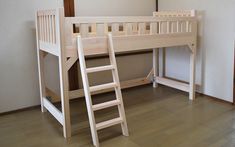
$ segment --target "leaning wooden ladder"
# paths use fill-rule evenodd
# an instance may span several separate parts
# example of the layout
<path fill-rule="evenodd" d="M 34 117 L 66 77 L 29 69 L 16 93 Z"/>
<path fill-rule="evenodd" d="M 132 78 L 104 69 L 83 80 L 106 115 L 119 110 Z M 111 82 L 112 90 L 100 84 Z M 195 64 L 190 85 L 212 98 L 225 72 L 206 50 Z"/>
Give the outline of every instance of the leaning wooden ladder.
<path fill-rule="evenodd" d="M 85 56 L 84 53 L 81 36 L 78 36 L 77 40 L 78 46 L 78 50 L 79 60 L 81 72 L 84 91 L 87 108 L 90 126 L 94 146 L 99 146 L 99 142 L 97 132 L 98 130 L 106 128 L 114 125 L 121 124 L 122 130 L 122 132 L 124 136 L 128 136 L 129 135 L 128 130 L 125 113 L 120 84 L 117 68 L 116 60 L 115 55 L 113 44 L 112 34 L 110 33 L 108 36 L 109 47 L 108 49 L 110 61 L 110 65 L 102 66 L 98 67 L 86 68 Z M 112 72 L 113 82 L 111 83 L 95 86 L 90 87 L 89 84 L 88 75 L 86 74 L 91 73 L 103 71 L 108 71 L 106 70 L 111 70 Z M 94 105 L 92 104 L 91 93 L 97 91 L 107 89 L 109 88 L 114 88 L 115 90 L 116 99 L 111 101 L 106 102 Z M 96 124 L 94 113 L 94 111 L 96 111 L 114 106 L 118 106 L 119 116 L 120 117 L 116 118 Z"/>

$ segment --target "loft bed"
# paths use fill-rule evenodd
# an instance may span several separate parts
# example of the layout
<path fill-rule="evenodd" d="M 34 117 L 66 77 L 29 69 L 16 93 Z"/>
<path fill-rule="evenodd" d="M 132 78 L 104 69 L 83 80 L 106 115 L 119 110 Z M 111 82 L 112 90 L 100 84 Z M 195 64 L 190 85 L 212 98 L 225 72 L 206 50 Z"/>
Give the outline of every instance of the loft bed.
<path fill-rule="evenodd" d="M 67 138 L 71 136 L 70 109 L 69 100 L 74 98 L 83 97 L 85 92 L 81 89 L 69 91 L 68 71 L 78 59 L 77 42 L 77 35 L 81 36 L 81 40 L 84 48 L 84 54 L 87 56 L 93 56 L 104 55 L 108 53 L 108 39 L 107 34 L 112 32 L 113 38 L 113 44 L 115 49 L 115 53 L 123 53 L 137 51 L 145 51 L 151 49 L 153 50 L 153 68 L 147 77 L 121 82 L 121 87 L 126 88 L 150 83 L 149 78 L 153 77 L 153 87 L 157 87 L 158 83 L 175 88 L 189 93 L 189 99 L 192 100 L 195 98 L 195 65 L 196 49 L 197 27 L 197 22 L 195 14 L 195 11 L 170 11 L 154 12 L 152 16 L 133 16 L 111 17 L 64 17 L 64 8 L 59 9 L 51 10 L 43 10 L 37 11 L 36 16 L 37 48 L 40 91 L 41 103 L 41 111 L 44 112 L 48 111 L 59 121 L 63 128 L 64 137 Z M 178 46 L 183 46 L 188 45 L 190 52 L 190 77 L 189 84 L 179 82 L 160 76 L 158 63 L 159 59 L 158 50 L 162 48 Z M 51 54 L 59 58 L 60 95 L 59 97 L 45 85 L 44 72 L 43 68 L 44 64 L 43 60 L 47 54 Z M 53 102 L 57 101 L 60 100 L 62 106 L 61 111 L 54 106 Z M 92 93 L 93 94 L 101 93 L 113 90 L 112 89 L 108 89 Z M 57 99 L 48 100 L 48 96 L 59 98 Z"/>

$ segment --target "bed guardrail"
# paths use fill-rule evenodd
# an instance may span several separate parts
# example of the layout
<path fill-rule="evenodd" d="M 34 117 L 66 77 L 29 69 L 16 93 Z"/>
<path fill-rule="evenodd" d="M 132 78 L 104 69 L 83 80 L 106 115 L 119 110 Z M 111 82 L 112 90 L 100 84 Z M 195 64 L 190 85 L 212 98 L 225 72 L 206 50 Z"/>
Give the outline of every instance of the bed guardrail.
<path fill-rule="evenodd" d="M 193 16 L 167 17 L 145 16 L 128 16 L 126 17 L 65 17 L 65 42 L 68 54 L 67 55 L 68 57 L 76 55 L 75 49 L 76 51 L 76 36 L 79 35 L 83 38 L 84 42 L 85 54 L 90 54 L 104 53 L 107 48 L 107 34 L 111 32 L 115 38 L 119 38 L 119 45 L 120 43 L 120 39 L 124 39 L 129 37 L 131 39 L 139 37 L 140 41 L 147 40 L 151 41 L 143 37 L 152 37 L 152 39 L 157 36 L 164 35 L 175 36 L 173 35 L 191 36 L 195 37 L 196 29 L 197 29 L 196 18 Z M 122 46 L 118 46 L 119 51 L 125 51 L 126 47 Z M 138 45 L 139 49 L 143 46 Z M 148 47 L 144 46 L 143 49 Z M 149 46 L 150 48 L 153 46 Z"/>
<path fill-rule="evenodd" d="M 104 17 L 64 17 L 64 15 L 59 13 L 64 11 L 58 9 L 53 10 L 42 10 L 37 12 L 37 21 L 38 43 L 40 49 L 50 53 L 57 56 L 59 55 L 62 41 L 63 41 L 64 48 L 67 57 L 77 57 L 76 50 L 76 36 L 79 35 L 83 38 L 89 38 L 89 53 L 92 52 L 91 49 L 100 48 L 104 50 L 107 49 L 107 34 L 111 32 L 114 37 L 125 37 L 132 36 L 139 37 L 137 36 L 175 35 L 179 34 L 186 35 L 195 35 L 197 30 L 197 24 L 195 15 L 195 11 L 166 11 L 154 12 L 152 16 L 138 16 Z"/>
<path fill-rule="evenodd" d="M 192 32 L 192 26 L 195 21 L 194 17 L 189 16 L 175 17 L 164 17 L 146 16 L 138 17 L 132 16 L 128 16 L 130 17 L 76 17 L 68 18 L 70 17 L 65 18 L 67 36 L 68 36 L 74 33 L 80 35 L 85 38 L 86 37 L 97 37 L 106 35 L 111 32 L 114 36 L 127 35 L 145 35 L 150 34 L 148 35 L 157 34 L 182 33 L 188 33 Z M 73 32 L 73 25 L 77 26 L 75 32 Z M 71 39 L 66 39 L 69 40 Z"/>

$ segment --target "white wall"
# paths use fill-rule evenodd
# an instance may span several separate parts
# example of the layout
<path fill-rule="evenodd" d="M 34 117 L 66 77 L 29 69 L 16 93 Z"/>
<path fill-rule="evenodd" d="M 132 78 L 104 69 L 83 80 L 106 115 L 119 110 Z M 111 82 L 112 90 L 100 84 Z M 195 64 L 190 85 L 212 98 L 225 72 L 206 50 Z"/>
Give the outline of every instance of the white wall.
<path fill-rule="evenodd" d="M 39 104 L 39 92 L 38 81 L 36 49 L 35 28 L 34 21 L 35 17 L 35 13 L 36 9 L 61 7 L 63 4 L 61 0 L 0 0 L 0 19 L 1 17 L 0 26 L 0 112 L 3 112 L 17 109 L 31 106 Z"/>
<path fill-rule="evenodd" d="M 76 10 L 76 15 L 79 16 L 123 16 L 130 15 L 128 16 L 145 15 L 152 15 L 152 12 L 156 10 L 156 0 L 101 0 L 97 1 L 91 0 L 75 0 Z"/>
<path fill-rule="evenodd" d="M 202 79 L 202 90 L 205 94 L 219 98 L 228 101 L 232 102 L 233 98 L 233 71 L 234 51 L 235 29 L 235 0 L 227 0 L 223 1 L 219 0 L 205 0 L 207 1 L 199 0 L 159 0 L 159 10 L 195 9 L 199 10 L 199 14 L 201 15 L 199 27 L 199 41 L 197 71 L 197 81 L 199 84 Z M 167 60 L 167 70 L 168 76 L 176 77 L 184 80 L 188 80 L 188 68 L 184 68 L 188 66 L 188 53 L 183 52 L 184 48 L 180 50 L 172 50 L 168 51 Z"/>

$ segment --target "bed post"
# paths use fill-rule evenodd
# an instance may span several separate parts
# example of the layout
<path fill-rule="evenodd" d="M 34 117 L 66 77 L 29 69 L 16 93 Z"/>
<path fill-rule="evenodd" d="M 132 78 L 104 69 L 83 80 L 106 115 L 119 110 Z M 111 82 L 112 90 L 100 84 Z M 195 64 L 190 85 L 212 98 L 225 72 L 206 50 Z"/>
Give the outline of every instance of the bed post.
<path fill-rule="evenodd" d="M 193 43 L 189 45 L 189 46 L 191 50 L 190 59 L 190 73 L 189 90 L 189 98 L 190 100 L 194 100 L 195 98 L 195 91 L 196 87 L 195 82 L 195 75 L 196 58 L 197 40 L 197 21 L 195 20 L 192 24 L 192 33 L 194 34 L 194 38 L 192 42 Z M 195 10 L 192 10 L 191 13 L 192 16 L 195 16 Z"/>
<path fill-rule="evenodd" d="M 194 100 L 195 98 L 195 72 L 196 58 L 195 60 L 196 56 L 196 48 L 194 44 L 193 46 L 191 46 L 192 51 L 190 55 L 190 76 L 189 91 L 189 98 L 190 100 Z"/>
<path fill-rule="evenodd" d="M 60 42 L 59 67 L 60 86 L 61 103 L 62 107 L 63 123 L 63 133 L 65 138 L 67 138 L 71 137 L 71 130 L 70 113 L 69 96 L 68 75 L 68 71 L 66 68 L 66 60 L 67 62 L 66 54 L 64 36 L 64 10 L 63 8 L 59 8 L 57 12 L 58 13 L 57 15 L 59 18 L 57 22 L 57 30 L 56 30 L 58 34 L 60 34 L 58 38 L 56 39 L 60 39 L 57 41 Z"/>
<path fill-rule="evenodd" d="M 37 43 L 36 41 L 37 45 L 37 55 L 38 65 L 39 81 L 40 98 L 41 102 L 41 110 L 42 112 L 46 112 L 47 111 L 43 104 L 43 97 L 46 97 L 46 89 L 44 79 L 44 67 L 43 60 L 44 58 L 43 51 L 40 51 L 39 46 L 39 34 L 38 30 L 39 32 L 38 16 L 37 11 L 35 18 L 36 18 L 35 23 L 36 21 L 36 37 Z"/>
<path fill-rule="evenodd" d="M 156 78 L 159 74 L 159 49 L 157 48 L 155 49 L 153 49 L 153 87 L 156 88 L 158 87 L 158 82 L 157 84 Z"/>

